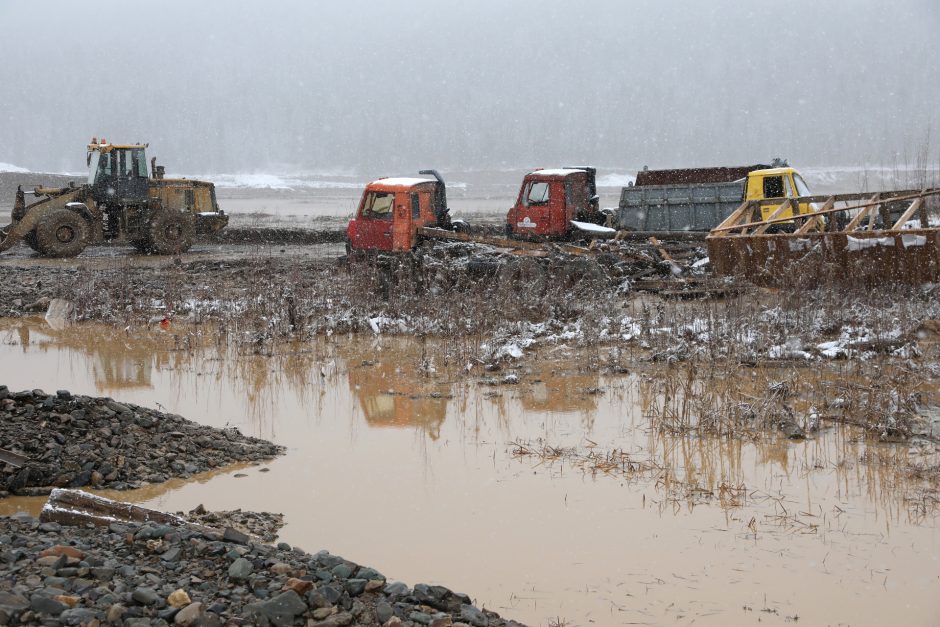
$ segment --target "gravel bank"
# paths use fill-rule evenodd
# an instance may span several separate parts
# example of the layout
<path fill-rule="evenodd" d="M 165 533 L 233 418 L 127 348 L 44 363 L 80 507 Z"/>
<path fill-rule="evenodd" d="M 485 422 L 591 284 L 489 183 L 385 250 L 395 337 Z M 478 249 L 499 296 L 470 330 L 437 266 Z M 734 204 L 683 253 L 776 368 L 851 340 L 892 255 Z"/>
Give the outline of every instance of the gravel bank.
<path fill-rule="evenodd" d="M 469 597 L 440 586 L 388 583 L 382 573 L 323 551 L 313 555 L 286 544 L 272 545 L 224 541 L 223 534 L 181 526 L 112 523 L 108 528 L 67 527 L 18 514 L 10 518 L 0 518 L 0 624 L 86 625 L 95 624 L 122 624 L 129 627 L 148 625 L 306 625 L 327 627 L 349 625 L 495 627 L 518 625 L 473 606 Z"/>
<path fill-rule="evenodd" d="M 201 472 L 238 462 L 254 462 L 272 458 L 285 451 L 282 447 L 260 439 L 244 436 L 233 428 L 222 430 L 197 424 L 178 416 L 131 404 L 122 404 L 111 399 L 74 395 L 64 390 L 49 394 L 41 390 L 10 392 L 6 386 L 0 386 L 0 448 L 27 456 L 30 460 L 20 469 L 4 463 L 0 476 L 0 496 L 10 493 L 32 495 L 46 493 L 53 487 L 73 487 L 92 486 L 99 489 L 127 490 L 151 483 L 160 483 L 172 478 L 186 478 Z"/>

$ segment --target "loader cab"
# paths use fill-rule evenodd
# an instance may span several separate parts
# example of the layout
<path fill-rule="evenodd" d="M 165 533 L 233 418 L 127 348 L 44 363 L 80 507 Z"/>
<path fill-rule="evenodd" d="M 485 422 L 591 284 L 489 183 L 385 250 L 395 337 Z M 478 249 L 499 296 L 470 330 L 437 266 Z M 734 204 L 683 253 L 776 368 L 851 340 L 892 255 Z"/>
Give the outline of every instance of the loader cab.
<path fill-rule="evenodd" d="M 770 169 L 754 170 L 748 174 L 746 189 L 745 200 L 766 201 L 761 203 L 761 211 L 762 219 L 768 219 L 778 206 L 787 198 L 803 197 L 812 195 L 802 176 L 793 167 L 783 167 Z M 797 204 L 799 214 L 810 213 L 817 210 L 813 203 L 801 202 Z M 791 208 L 777 216 L 781 218 L 794 216 Z"/>
<path fill-rule="evenodd" d="M 542 169 L 531 172 L 524 177 L 515 205 L 508 211 L 506 229 L 507 235 L 526 238 L 555 238 L 567 236 L 572 230 L 571 220 L 598 223 L 603 222 L 598 207 L 595 178 L 596 172 L 595 168 L 578 168 Z"/>
<path fill-rule="evenodd" d="M 147 202 L 149 187 L 149 180 L 146 156 L 146 144 L 126 145 L 110 145 L 104 140 L 98 142 L 94 139 L 88 147 L 87 160 L 89 171 L 88 183 L 91 188 L 94 200 L 99 203 L 118 205 L 139 205 Z"/>
<path fill-rule="evenodd" d="M 441 204 L 445 202 L 443 184 L 436 180 L 403 177 L 378 179 L 366 186 L 355 217 L 347 226 L 347 238 L 351 249 L 369 251 L 411 251 L 417 243 L 417 228 L 437 226 L 441 215 L 446 215 L 446 207 L 442 209 Z"/>

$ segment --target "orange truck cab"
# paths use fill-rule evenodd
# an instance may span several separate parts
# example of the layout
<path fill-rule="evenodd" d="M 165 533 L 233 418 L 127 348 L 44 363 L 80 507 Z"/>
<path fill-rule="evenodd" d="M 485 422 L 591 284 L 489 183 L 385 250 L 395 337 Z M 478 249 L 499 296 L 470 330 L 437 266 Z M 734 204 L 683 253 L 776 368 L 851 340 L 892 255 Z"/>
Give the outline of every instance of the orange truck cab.
<path fill-rule="evenodd" d="M 450 230 L 464 231 L 468 227 L 463 221 L 451 219 L 447 205 L 445 182 L 436 170 L 421 170 L 420 175 L 433 175 L 433 179 L 408 177 L 382 178 L 368 184 L 363 193 L 356 215 L 347 228 L 347 250 L 372 251 L 411 251 L 418 243 L 418 227 L 435 227 Z"/>
<path fill-rule="evenodd" d="M 506 236 L 533 239 L 553 239 L 568 237 L 580 223 L 602 225 L 607 217 L 599 211 L 595 178 L 597 169 L 590 167 L 568 167 L 559 169 L 538 169 L 527 174 L 524 178 L 515 204 L 507 213 Z"/>

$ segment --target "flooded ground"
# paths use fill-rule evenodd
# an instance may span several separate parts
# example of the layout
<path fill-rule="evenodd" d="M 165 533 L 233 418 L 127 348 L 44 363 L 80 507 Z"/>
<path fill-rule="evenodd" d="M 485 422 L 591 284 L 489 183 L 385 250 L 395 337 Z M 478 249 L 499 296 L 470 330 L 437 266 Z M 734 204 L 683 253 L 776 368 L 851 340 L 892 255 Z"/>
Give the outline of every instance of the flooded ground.
<path fill-rule="evenodd" d="M 169 333 L 84 325 L 53 331 L 40 319 L 0 320 L 0 380 L 11 389 L 66 389 L 164 409 L 211 426 L 231 426 L 289 447 L 287 455 L 263 466 L 239 467 L 116 496 L 174 512 L 195 507 L 283 512 L 287 523 L 280 538 L 312 552 L 324 548 L 409 583 L 440 583 L 472 594 L 479 604 L 529 624 L 765 624 L 932 625 L 940 615 L 940 536 L 936 522 L 912 497 L 917 491 L 891 461 L 918 453 L 905 446 L 871 444 L 853 427 L 831 423 L 807 441 L 670 435 L 652 428 L 644 412 L 653 370 L 607 376 L 587 365 L 600 357 L 560 348 L 513 371 L 519 384 L 489 385 L 462 370 L 429 363 L 427 347 L 418 339 L 343 336 L 283 346 L 273 356 L 235 355 L 223 347 L 178 350 L 187 343 Z M 0 500 L 0 512 L 41 508 L 42 498 Z M 570 452 L 553 457 L 527 453 L 547 446 Z M 485 382 L 503 381 L 505 370 Z"/>

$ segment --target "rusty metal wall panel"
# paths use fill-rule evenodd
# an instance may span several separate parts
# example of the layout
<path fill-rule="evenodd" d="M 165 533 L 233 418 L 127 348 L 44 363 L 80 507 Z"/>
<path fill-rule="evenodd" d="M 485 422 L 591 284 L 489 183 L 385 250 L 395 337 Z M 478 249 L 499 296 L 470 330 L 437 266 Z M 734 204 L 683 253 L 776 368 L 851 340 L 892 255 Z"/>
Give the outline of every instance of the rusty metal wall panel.
<path fill-rule="evenodd" d="M 706 241 L 713 270 L 718 276 L 741 276 L 758 285 L 769 286 L 801 285 L 810 286 L 822 283 L 840 283 L 861 286 L 874 286 L 887 283 L 916 284 L 940 281 L 940 229 L 915 229 L 917 230 L 825 233 L 709 236 Z"/>

